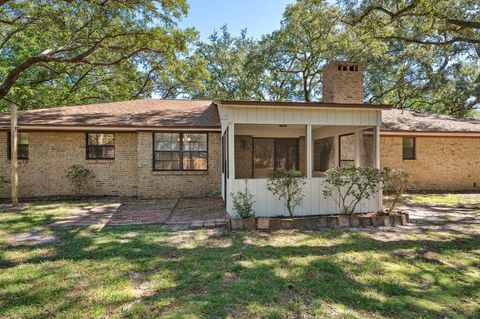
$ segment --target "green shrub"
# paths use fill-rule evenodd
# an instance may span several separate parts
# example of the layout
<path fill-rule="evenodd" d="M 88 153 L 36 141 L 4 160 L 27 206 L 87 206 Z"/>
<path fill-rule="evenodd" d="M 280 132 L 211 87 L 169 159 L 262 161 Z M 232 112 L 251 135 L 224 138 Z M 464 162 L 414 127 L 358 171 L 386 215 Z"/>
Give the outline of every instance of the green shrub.
<path fill-rule="evenodd" d="M 385 167 L 383 170 L 383 188 L 385 192 L 392 195 L 393 199 L 387 210 L 388 214 L 389 213 L 393 212 L 397 203 L 399 199 L 403 194 L 409 185 L 410 175 L 409 173 L 400 169 L 396 168 Z"/>
<path fill-rule="evenodd" d="M 281 200 L 283 199 L 291 218 L 293 218 L 293 212 L 295 208 L 302 202 L 305 196 L 303 187 L 306 183 L 305 178 L 301 172 L 294 170 L 290 170 L 280 169 L 273 172 L 269 177 L 267 185 L 267 189 L 271 192 Z"/>
<path fill-rule="evenodd" d="M 241 218 L 250 218 L 255 216 L 253 209 L 253 205 L 255 202 L 253 199 L 253 195 L 249 192 L 248 187 L 248 182 L 249 181 L 245 180 L 245 186 L 244 190 L 236 193 L 237 194 L 231 193 L 233 201 L 233 206 L 237 214 Z"/>
<path fill-rule="evenodd" d="M 72 165 L 65 169 L 65 175 L 72 187 L 76 193 L 79 193 L 86 188 L 88 177 L 91 173 L 91 171 L 87 168 L 81 165 L 75 164 L 76 165 Z"/>
<path fill-rule="evenodd" d="M 349 215 L 353 214 L 357 205 L 359 204 L 361 200 L 370 198 L 378 192 L 382 178 L 382 172 L 377 169 L 369 167 L 363 167 L 348 166 L 344 167 L 340 167 L 332 168 L 326 171 L 326 178 L 323 193 L 324 197 L 331 197 L 338 205 L 341 213 Z"/>
<path fill-rule="evenodd" d="M 7 185 L 10 181 L 8 177 L 4 176 L 0 176 L 0 186 Z"/>

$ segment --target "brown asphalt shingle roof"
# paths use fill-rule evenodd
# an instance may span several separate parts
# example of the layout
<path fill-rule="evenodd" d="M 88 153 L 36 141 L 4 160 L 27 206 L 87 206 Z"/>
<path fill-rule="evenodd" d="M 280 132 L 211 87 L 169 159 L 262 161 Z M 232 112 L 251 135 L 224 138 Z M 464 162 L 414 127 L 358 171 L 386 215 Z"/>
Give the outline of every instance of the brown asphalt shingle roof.
<path fill-rule="evenodd" d="M 208 100 L 178 100 L 156 99 L 146 99 L 144 100 L 137 100 L 56 108 L 21 111 L 19 113 L 19 125 L 58 126 L 99 126 L 114 127 L 118 126 L 129 127 L 194 128 L 220 128 L 220 121 L 217 107 L 214 101 Z M 404 111 L 394 109 L 382 111 L 383 117 L 382 131 L 413 131 L 436 132 L 480 132 L 480 121 L 435 114 L 420 112 Z M 10 113 L 0 113 L 0 125 L 6 126 L 10 124 Z"/>
<path fill-rule="evenodd" d="M 67 107 L 31 110 L 18 112 L 19 120 L 19 125 L 78 126 L 109 126 L 159 127 L 206 128 L 220 128 L 220 122 L 217 107 L 212 101 L 188 100 L 147 99 L 143 100 L 137 100 Z M 0 113 L 0 125 L 10 125 L 10 113 Z"/>
<path fill-rule="evenodd" d="M 396 109 L 382 111 L 382 130 L 389 131 L 412 131 L 435 132 L 480 132 L 480 121 L 451 116 L 435 114 L 424 112 L 403 111 Z"/>

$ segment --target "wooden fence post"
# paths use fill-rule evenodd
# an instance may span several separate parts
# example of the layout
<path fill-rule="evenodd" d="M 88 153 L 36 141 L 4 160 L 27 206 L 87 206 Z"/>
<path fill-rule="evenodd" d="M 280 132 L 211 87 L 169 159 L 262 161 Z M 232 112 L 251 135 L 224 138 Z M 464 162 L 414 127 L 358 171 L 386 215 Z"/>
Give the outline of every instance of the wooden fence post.
<path fill-rule="evenodd" d="M 17 115 L 17 107 L 14 103 L 11 107 L 11 144 L 10 142 L 11 148 L 11 176 L 12 206 L 14 207 L 18 206 L 18 144 L 17 142 L 18 138 Z"/>

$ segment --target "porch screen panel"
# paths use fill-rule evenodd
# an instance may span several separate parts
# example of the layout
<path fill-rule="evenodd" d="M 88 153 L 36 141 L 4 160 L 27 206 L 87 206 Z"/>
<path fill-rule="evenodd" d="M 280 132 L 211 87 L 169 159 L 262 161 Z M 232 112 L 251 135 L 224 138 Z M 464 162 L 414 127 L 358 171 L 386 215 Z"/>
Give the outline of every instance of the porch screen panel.
<path fill-rule="evenodd" d="M 273 172 L 274 168 L 274 139 L 270 139 L 256 138 L 254 141 L 254 154 L 253 158 L 254 174 L 254 178 L 266 178 Z"/>
<path fill-rule="evenodd" d="M 275 169 L 279 169 L 282 168 L 288 170 L 298 170 L 298 139 L 275 139 Z"/>
<path fill-rule="evenodd" d="M 363 133 L 361 134 L 360 152 L 360 157 L 361 161 L 360 166 L 365 167 L 375 167 L 375 148 L 374 129 L 366 129 L 359 132 Z"/>
<path fill-rule="evenodd" d="M 339 146 L 340 150 L 339 159 L 340 159 L 339 164 L 341 166 L 350 166 L 355 165 L 355 135 L 353 134 L 349 134 L 347 135 L 341 135 L 339 138 Z"/>
<path fill-rule="evenodd" d="M 335 166 L 335 157 L 334 138 L 333 136 L 329 137 L 318 139 L 314 141 L 314 170 L 320 172 L 325 172 L 330 168 Z"/>

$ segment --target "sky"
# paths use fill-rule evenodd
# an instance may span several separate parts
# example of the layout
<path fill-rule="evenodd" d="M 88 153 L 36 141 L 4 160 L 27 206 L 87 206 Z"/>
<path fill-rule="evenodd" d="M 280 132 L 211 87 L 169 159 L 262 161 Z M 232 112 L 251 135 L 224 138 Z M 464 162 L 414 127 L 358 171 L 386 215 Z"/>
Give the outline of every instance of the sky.
<path fill-rule="evenodd" d="M 200 33 L 201 40 L 207 40 L 214 30 L 218 30 L 227 23 L 229 32 L 234 36 L 239 36 L 241 29 L 247 28 L 247 36 L 258 39 L 264 34 L 269 33 L 279 28 L 283 12 L 287 4 L 295 2 L 294 0 L 188 0 L 190 8 L 188 16 L 179 24 L 183 27 L 195 27 Z"/>

